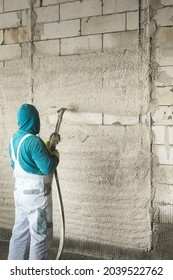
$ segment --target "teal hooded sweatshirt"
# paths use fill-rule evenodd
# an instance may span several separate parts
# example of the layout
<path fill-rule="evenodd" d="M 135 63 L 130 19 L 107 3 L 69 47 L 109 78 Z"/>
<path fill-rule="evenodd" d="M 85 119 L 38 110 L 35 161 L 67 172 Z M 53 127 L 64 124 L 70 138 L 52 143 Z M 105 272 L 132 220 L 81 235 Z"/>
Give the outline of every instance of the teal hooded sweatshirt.
<path fill-rule="evenodd" d="M 17 117 L 19 129 L 18 131 L 14 133 L 12 137 L 15 156 L 17 155 L 17 148 L 19 143 L 23 136 L 29 133 L 32 135 L 25 139 L 22 143 L 20 147 L 18 159 L 20 166 L 27 172 L 32 174 L 43 175 L 48 175 L 55 170 L 57 166 L 59 161 L 56 156 L 51 156 L 46 146 L 42 140 L 37 136 L 40 130 L 40 121 L 39 114 L 37 110 L 33 105 L 29 104 L 23 104 L 19 109 L 17 113 Z M 14 170 L 14 163 L 12 159 L 11 150 L 11 146 L 9 143 L 9 152 L 11 160 L 11 165 Z"/>

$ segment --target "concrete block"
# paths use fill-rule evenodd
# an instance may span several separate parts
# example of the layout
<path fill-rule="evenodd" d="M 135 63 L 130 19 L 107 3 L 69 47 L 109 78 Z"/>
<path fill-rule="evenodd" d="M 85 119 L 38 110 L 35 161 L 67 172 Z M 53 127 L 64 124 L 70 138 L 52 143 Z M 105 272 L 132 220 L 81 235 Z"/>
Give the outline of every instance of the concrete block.
<path fill-rule="evenodd" d="M 86 53 L 94 52 L 103 50 L 102 49 L 102 36 L 100 35 L 93 35 L 89 36 L 84 36 L 72 38 L 64 39 L 61 40 L 61 55 L 75 54 Z"/>
<path fill-rule="evenodd" d="M 165 6 L 168 6 L 173 5 L 173 1 L 171 0 L 161 0 L 161 4 Z"/>
<path fill-rule="evenodd" d="M 17 45 L 1 46 L 0 47 L 0 61 L 10 60 L 14 59 L 18 59 L 21 58 L 21 50 L 20 46 L 16 44 Z"/>
<path fill-rule="evenodd" d="M 159 105 L 173 105 L 173 94 L 172 87 L 156 87 L 155 90 L 155 97 L 157 100 Z"/>
<path fill-rule="evenodd" d="M 57 0 L 43 0 L 43 6 L 54 5 L 54 4 L 58 4 L 59 1 Z"/>
<path fill-rule="evenodd" d="M 135 125 L 139 123 L 139 116 L 122 116 L 114 115 L 104 114 L 103 119 L 103 124 L 106 125 Z"/>
<path fill-rule="evenodd" d="M 125 30 L 125 14 L 123 13 L 121 14 L 117 14 L 102 16 L 87 18 L 82 19 L 82 27 L 81 31 L 82 35 L 93 34 L 110 32 L 123 31 Z"/>
<path fill-rule="evenodd" d="M 29 20 L 29 10 L 22 10 L 22 26 L 26 26 L 28 24 Z"/>
<path fill-rule="evenodd" d="M 59 44 L 60 46 L 59 40 L 50 40 L 46 41 L 36 42 L 34 43 L 35 51 L 34 55 L 41 56 L 55 56 L 59 55 L 60 51 L 59 48 Z"/>
<path fill-rule="evenodd" d="M 154 126 L 153 125 L 152 130 L 154 134 L 153 140 L 154 144 L 167 145 L 173 145 L 173 127 L 171 126 Z"/>
<path fill-rule="evenodd" d="M 28 41 L 28 32 L 27 27 L 18 27 L 20 28 L 13 29 L 9 29 L 5 30 L 4 37 L 4 44 L 7 44 L 20 43 Z"/>
<path fill-rule="evenodd" d="M 37 16 L 36 21 L 37 23 L 44 22 L 50 22 L 59 21 L 59 5 L 53 5 L 55 6 L 51 6 L 45 7 L 35 8 L 34 11 L 35 12 Z"/>
<path fill-rule="evenodd" d="M 103 34 L 103 49 L 124 48 L 136 47 L 138 47 L 138 32 L 136 31 L 130 31 L 126 32 L 119 32 L 115 33 Z"/>
<path fill-rule="evenodd" d="M 173 185 L 157 184 L 155 186 L 155 194 L 154 203 L 158 203 L 160 205 L 173 204 L 172 202 L 173 192 Z"/>
<path fill-rule="evenodd" d="M 165 145 L 154 145 L 153 148 L 153 152 L 158 158 L 159 164 L 168 165 L 173 165 L 173 147 L 171 146 L 169 146 L 169 152 L 166 148 Z"/>
<path fill-rule="evenodd" d="M 166 8 L 158 9 L 157 13 L 154 17 L 154 19 L 155 19 L 158 26 L 160 25 L 161 26 L 172 26 L 173 24 L 172 16 L 173 12 L 173 7 L 164 7 Z"/>
<path fill-rule="evenodd" d="M 127 12 L 127 30 L 134 30 L 138 29 L 138 12 Z"/>
<path fill-rule="evenodd" d="M 170 46 L 165 46 L 162 48 L 156 49 L 155 55 L 155 59 L 156 63 L 157 63 L 161 66 L 168 66 L 173 65 L 173 49 L 170 44 Z"/>
<path fill-rule="evenodd" d="M 173 44 L 173 27 L 161 27 L 159 28 L 158 28 L 154 38 L 154 44 L 156 47 L 160 47 L 161 45 L 161 47 L 165 44 L 169 44 L 167 43 Z"/>
<path fill-rule="evenodd" d="M 69 1 L 65 0 L 43 0 L 43 6 L 53 5 L 58 4 L 69 2 L 73 2 L 75 0 L 67 0 Z"/>
<path fill-rule="evenodd" d="M 5 0 L 4 3 L 4 12 L 13 11 L 18 10 L 27 9 L 31 6 L 29 6 L 29 1 L 27 0 Z"/>
<path fill-rule="evenodd" d="M 161 27 L 163 28 L 159 28 L 157 33 L 156 34 L 155 39 L 155 43 L 157 47 L 155 50 L 155 59 L 157 63 L 161 66 L 173 65 L 173 52 L 172 48 L 173 44 L 173 29 L 171 26 L 170 28 L 166 27 Z"/>
<path fill-rule="evenodd" d="M 0 14 L 0 29 L 10 28 L 15 27 L 19 27 L 20 25 L 21 16 L 21 12 L 12 12 L 8 13 Z"/>
<path fill-rule="evenodd" d="M 60 19 L 63 20 L 78 18 L 100 15 L 102 14 L 102 5 L 100 0 L 94 0 L 96 1 L 90 0 L 87 0 L 83 1 L 76 1 L 72 3 L 66 3 L 61 5 L 60 12 Z"/>
<path fill-rule="evenodd" d="M 157 33 L 156 34 L 155 39 L 155 43 L 157 47 L 155 53 L 156 53 L 155 58 L 156 56 L 156 62 L 161 66 L 173 65 L 173 61 L 172 57 L 173 53 L 172 49 L 173 43 L 173 28 L 171 27 L 161 27 L 163 28 L 159 28 Z"/>
<path fill-rule="evenodd" d="M 3 13 L 4 8 L 3 4 L 3 0 L 0 0 L 0 13 Z"/>
<path fill-rule="evenodd" d="M 0 46 L 3 42 L 3 30 L 0 30 Z"/>
<path fill-rule="evenodd" d="M 27 27 L 19 27 L 18 32 L 18 42 L 20 43 L 27 42 L 29 39 L 29 35 Z"/>
<path fill-rule="evenodd" d="M 154 83 L 156 87 L 157 86 L 172 86 L 173 84 L 173 66 L 164 66 L 162 67 L 158 67 L 158 72 Z"/>
<path fill-rule="evenodd" d="M 29 2 L 28 0 L 5 0 L 4 3 L 4 10 L 5 12 L 12 11 L 27 9 L 31 8 L 30 7 Z M 33 6 L 35 7 L 39 7 L 40 5 L 40 0 L 34 0 L 33 2 Z"/>
<path fill-rule="evenodd" d="M 77 112 L 75 112 L 67 110 L 66 112 L 65 110 L 63 117 L 63 121 L 66 123 L 72 123 L 92 125 L 102 125 L 102 113 Z M 47 115 L 47 119 L 50 124 L 52 124 L 56 123 L 57 117 L 55 114 L 53 115 Z"/>
<path fill-rule="evenodd" d="M 173 106 L 159 106 L 159 108 L 154 112 L 152 116 L 153 124 L 154 125 L 173 125 Z"/>
<path fill-rule="evenodd" d="M 44 26 L 44 34 L 40 36 L 42 40 L 48 39 L 59 38 L 69 37 L 78 36 L 80 35 L 80 20 L 78 19 L 79 20 L 74 20 L 64 21 L 53 23 L 45 23 Z"/>
<path fill-rule="evenodd" d="M 4 44 L 9 44 L 18 43 L 18 29 L 7 29 L 6 31 L 5 29 L 4 36 Z"/>
<path fill-rule="evenodd" d="M 154 172 L 154 180 L 160 184 L 172 184 L 173 186 L 173 166 L 171 165 L 157 165 L 159 166 L 155 167 Z"/>
<path fill-rule="evenodd" d="M 138 10 L 138 1 L 136 0 L 107 0 L 103 0 L 103 14 L 107 14 L 118 13 L 127 11 L 131 11 Z"/>

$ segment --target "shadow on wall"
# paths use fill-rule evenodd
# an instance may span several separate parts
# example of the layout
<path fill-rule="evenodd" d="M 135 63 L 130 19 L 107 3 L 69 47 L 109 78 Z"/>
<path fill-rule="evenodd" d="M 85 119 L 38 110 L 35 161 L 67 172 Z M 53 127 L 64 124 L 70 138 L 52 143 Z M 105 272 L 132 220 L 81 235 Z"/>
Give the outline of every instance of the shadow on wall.
<path fill-rule="evenodd" d="M 95 243 L 88 243 L 84 241 L 83 242 L 74 240 L 68 240 L 70 239 L 65 240 L 65 244 L 63 253 L 61 259 L 68 260 L 97 260 L 106 259 L 110 260 L 111 259 L 132 260 L 136 259 L 137 260 L 173 260 L 173 224 L 161 224 L 155 224 L 154 234 L 153 237 L 153 241 L 154 249 L 151 251 L 147 251 L 128 249 L 119 248 L 106 245 L 103 245 Z M 0 260 L 7 260 L 9 242 L 8 241 L 10 238 L 11 232 L 6 229 L 0 229 Z M 49 260 L 54 260 L 56 257 L 58 245 L 58 240 L 54 240 L 52 248 L 50 253 L 48 257 Z"/>

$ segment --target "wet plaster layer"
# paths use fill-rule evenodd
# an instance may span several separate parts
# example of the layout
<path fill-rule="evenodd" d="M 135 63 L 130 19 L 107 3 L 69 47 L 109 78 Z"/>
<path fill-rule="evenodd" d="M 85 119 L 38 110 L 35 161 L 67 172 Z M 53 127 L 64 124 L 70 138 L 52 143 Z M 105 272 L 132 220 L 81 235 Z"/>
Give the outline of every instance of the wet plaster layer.
<path fill-rule="evenodd" d="M 151 245 L 150 211 L 150 157 L 149 130 L 147 125 L 139 124 L 133 126 L 109 125 L 83 126 L 71 124 L 63 124 L 61 129 L 62 141 L 59 147 L 61 158 L 61 162 L 59 166 L 59 173 L 65 209 L 66 221 L 66 232 L 67 238 L 83 241 L 128 248 L 139 248 L 143 250 L 149 250 Z M 8 62 L 1 70 L 1 91 L 4 99 L 3 116 L 6 121 L 3 131 L 10 137 L 10 133 L 17 126 L 14 117 L 21 100 L 29 102 L 32 98 L 41 115 L 41 135 L 46 141 L 56 125 L 47 123 L 47 114 L 55 112 L 59 108 L 74 105 L 82 112 L 101 112 L 123 116 L 139 116 L 148 111 L 148 90 L 146 76 L 146 64 L 141 65 L 139 53 L 133 50 L 118 50 L 120 51 L 64 57 L 39 57 L 35 54 L 33 72 L 34 82 L 31 86 L 29 63 L 29 59 L 13 62 Z M 9 178 L 10 171 L 8 167 L 4 172 L 3 178 L 1 178 L 2 186 L 7 186 L 9 195 L 4 190 L 1 205 L 4 214 L 1 218 L 1 224 L 8 228 L 12 226 L 14 218 L 12 193 L 13 185 Z M 60 225 L 56 188 L 54 185 L 54 234 L 59 235 Z M 7 152 L 2 155 L 9 165 Z M 8 206 L 8 215 L 4 210 Z M 9 87 L 9 79 L 13 86 Z"/>

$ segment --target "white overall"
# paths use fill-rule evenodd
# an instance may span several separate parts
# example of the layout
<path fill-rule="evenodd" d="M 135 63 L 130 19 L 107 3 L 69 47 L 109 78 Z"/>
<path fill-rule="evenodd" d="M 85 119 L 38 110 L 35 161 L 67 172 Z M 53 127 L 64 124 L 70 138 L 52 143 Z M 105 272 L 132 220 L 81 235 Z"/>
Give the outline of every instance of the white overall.
<path fill-rule="evenodd" d="M 29 260 L 39 260 L 46 259 L 50 249 L 53 234 L 52 211 L 52 198 L 51 189 L 52 179 L 52 175 L 46 176 L 30 174 L 30 173 L 24 171 L 21 167 L 18 160 L 19 151 L 22 143 L 26 138 L 33 134 L 27 134 L 20 140 L 17 151 L 17 156 L 15 157 L 13 145 L 11 137 L 11 144 L 12 158 L 14 162 L 14 169 L 13 174 L 15 181 L 14 199 L 15 203 L 15 223 L 13 228 L 12 235 L 10 242 L 8 260 L 23 260 L 27 249 L 29 248 Z"/>

